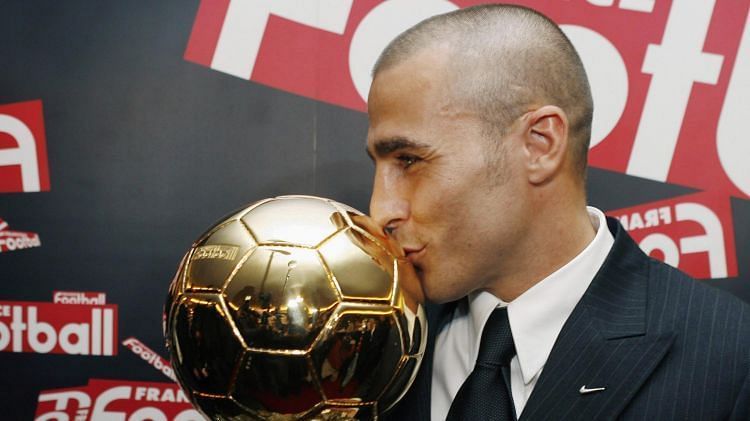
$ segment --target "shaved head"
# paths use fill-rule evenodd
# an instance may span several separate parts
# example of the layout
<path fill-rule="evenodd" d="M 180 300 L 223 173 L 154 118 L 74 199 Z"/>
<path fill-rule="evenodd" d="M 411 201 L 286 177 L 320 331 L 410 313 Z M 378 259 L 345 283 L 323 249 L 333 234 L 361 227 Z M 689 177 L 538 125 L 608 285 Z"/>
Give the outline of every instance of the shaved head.
<path fill-rule="evenodd" d="M 569 143 L 571 163 L 583 182 L 585 178 L 588 147 L 590 138 L 593 104 L 586 74 L 580 59 L 570 41 L 554 22 L 534 10 L 515 5 L 493 4 L 461 9 L 426 19 L 398 36 L 384 50 L 374 66 L 373 77 L 426 49 L 439 49 L 447 52 L 449 80 L 445 87 L 451 96 L 477 113 L 494 135 L 502 136 L 513 122 L 526 112 L 544 105 L 556 105 L 564 111 L 569 121 Z"/>

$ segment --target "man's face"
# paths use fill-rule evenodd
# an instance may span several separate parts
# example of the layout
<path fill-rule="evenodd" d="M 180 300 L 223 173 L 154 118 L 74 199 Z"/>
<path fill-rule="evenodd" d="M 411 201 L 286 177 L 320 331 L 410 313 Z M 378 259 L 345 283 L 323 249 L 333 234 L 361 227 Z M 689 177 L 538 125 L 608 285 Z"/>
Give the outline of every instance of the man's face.
<path fill-rule="evenodd" d="M 439 50 L 425 50 L 405 61 L 380 72 L 373 82 L 368 101 L 369 127 L 367 147 L 376 167 L 370 213 L 377 223 L 386 228 L 402 245 L 408 259 L 415 265 L 427 297 L 436 303 L 457 299 L 475 290 L 487 288 L 503 274 L 503 263 L 513 255 L 513 243 L 522 236 L 528 219 L 523 198 L 524 188 L 518 164 L 520 151 L 512 131 L 502 139 L 490 138 L 486 127 L 478 116 L 449 95 L 444 68 L 446 53 Z M 491 146 L 493 142 L 504 142 L 501 147 Z"/>

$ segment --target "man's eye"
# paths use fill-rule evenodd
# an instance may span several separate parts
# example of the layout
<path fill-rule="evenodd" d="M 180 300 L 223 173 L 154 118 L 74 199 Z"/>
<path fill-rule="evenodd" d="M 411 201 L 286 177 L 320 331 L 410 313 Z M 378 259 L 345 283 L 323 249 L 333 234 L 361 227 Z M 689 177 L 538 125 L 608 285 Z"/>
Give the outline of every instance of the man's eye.
<path fill-rule="evenodd" d="M 402 155 L 398 155 L 397 158 L 401 163 L 404 167 L 408 167 L 420 161 L 420 158 L 417 157 L 413 155 L 403 154 Z"/>

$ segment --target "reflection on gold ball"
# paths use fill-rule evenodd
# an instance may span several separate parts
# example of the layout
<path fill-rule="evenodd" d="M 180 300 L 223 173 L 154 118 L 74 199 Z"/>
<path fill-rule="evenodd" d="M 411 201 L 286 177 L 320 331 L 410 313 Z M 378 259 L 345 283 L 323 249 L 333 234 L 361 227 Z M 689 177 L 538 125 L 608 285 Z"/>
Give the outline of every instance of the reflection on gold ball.
<path fill-rule="evenodd" d="M 307 196 L 283 196 L 255 203 L 216 224 L 197 240 L 185 257 L 169 290 L 165 311 L 165 336 L 175 373 L 194 404 L 211 419 L 370 419 L 392 407 L 408 388 L 416 374 L 425 346 L 427 330 L 421 289 L 412 268 L 397 245 L 382 235 L 371 221 L 356 210 L 330 200 Z"/>

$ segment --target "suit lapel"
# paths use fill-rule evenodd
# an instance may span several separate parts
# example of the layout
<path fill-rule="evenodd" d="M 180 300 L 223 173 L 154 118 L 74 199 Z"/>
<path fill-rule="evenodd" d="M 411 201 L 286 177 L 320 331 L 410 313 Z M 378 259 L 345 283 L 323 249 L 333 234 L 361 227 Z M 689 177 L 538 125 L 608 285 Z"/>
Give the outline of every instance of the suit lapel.
<path fill-rule="evenodd" d="M 653 334 L 646 334 L 646 314 L 648 279 L 648 261 L 615 220 L 609 220 L 610 229 L 615 236 L 615 243 L 604 264 L 564 326 L 547 361 L 540 377 L 522 413 L 521 420 L 532 420 L 544 418 L 561 419 L 612 419 L 617 417 L 668 351 L 674 339 L 672 332 Z M 590 390 L 604 387 L 600 392 Z"/>

